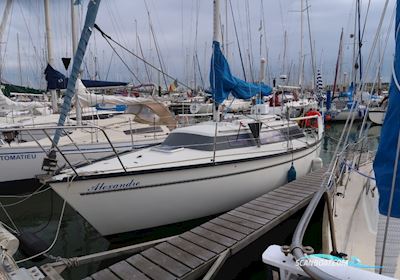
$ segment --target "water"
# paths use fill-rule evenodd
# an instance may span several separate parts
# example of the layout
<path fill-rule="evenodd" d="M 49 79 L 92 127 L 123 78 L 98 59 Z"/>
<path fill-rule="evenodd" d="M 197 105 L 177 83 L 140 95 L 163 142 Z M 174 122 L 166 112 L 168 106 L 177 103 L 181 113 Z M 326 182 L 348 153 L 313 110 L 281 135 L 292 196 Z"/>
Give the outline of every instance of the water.
<path fill-rule="evenodd" d="M 179 224 L 172 226 L 121 235 L 111 241 L 104 238 L 74 210 L 67 205 L 65 211 L 57 241 L 50 252 L 52 256 L 74 257 L 116 248 L 173 235 L 181 233 L 206 221 L 206 218 Z M 59 219 L 63 202 L 51 189 L 32 197 L 16 205 L 6 207 L 16 225 L 20 231 L 34 232 L 48 244 L 53 242 Z M 235 258 L 231 258 L 225 267 L 225 272 L 221 272 L 219 279 L 266 279 L 264 267 L 261 261 L 261 253 L 271 244 L 289 244 L 291 234 L 302 214 L 298 213 L 271 233 L 261 239 Z M 322 144 L 321 157 L 326 165 L 332 157 L 336 144 L 344 127 L 343 123 L 327 125 L 325 137 Z M 112 261 L 87 265 L 65 271 L 62 275 L 65 279 L 79 279 L 117 261 Z M 350 141 L 356 141 L 360 124 L 354 124 L 350 136 Z M 46 259 L 39 262 L 28 261 L 21 265 L 25 267 L 38 266 L 51 260 Z M 368 131 L 369 136 L 379 136 L 381 127 L 371 127 Z M 21 198 L 0 199 L 4 205 L 21 201 Z M 11 223 L 3 212 L 0 215 L 0 220 L 11 226 Z M 370 150 L 376 149 L 378 139 L 371 142 Z M 20 252 L 15 255 L 16 261 L 25 257 Z M 314 236 L 318 236 L 317 232 Z"/>

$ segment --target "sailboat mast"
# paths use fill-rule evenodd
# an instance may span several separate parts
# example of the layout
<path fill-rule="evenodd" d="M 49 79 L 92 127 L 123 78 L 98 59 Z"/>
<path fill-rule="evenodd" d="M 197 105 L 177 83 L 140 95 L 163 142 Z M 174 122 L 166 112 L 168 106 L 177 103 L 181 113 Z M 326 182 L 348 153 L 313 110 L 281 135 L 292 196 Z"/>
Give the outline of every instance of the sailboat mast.
<path fill-rule="evenodd" d="M 358 27 L 358 54 L 359 66 L 360 82 L 362 82 L 362 51 L 361 53 L 362 45 L 361 26 L 361 13 L 360 0 L 357 0 L 357 9 Z"/>
<path fill-rule="evenodd" d="M 229 59 L 229 49 L 228 44 L 229 46 L 228 37 L 228 5 L 228 0 L 225 0 L 225 46 L 224 44 L 225 54 L 226 58 Z"/>
<path fill-rule="evenodd" d="M 44 0 L 45 21 L 46 31 L 47 52 L 47 56 L 48 64 L 53 67 L 54 66 L 53 47 L 53 39 L 51 31 L 51 22 L 50 13 L 49 0 Z M 51 101 L 53 113 L 54 113 L 58 112 L 57 99 L 57 94 L 55 90 L 53 89 L 54 90 L 50 90 L 51 97 Z"/>
<path fill-rule="evenodd" d="M 335 76 L 334 81 L 332 95 L 332 100 L 335 95 L 337 85 L 338 75 L 339 75 L 340 59 L 342 51 L 342 49 L 343 43 L 342 45 L 343 39 L 343 32 L 344 34 L 343 27 L 341 33 L 340 37 L 339 48 L 337 60 L 335 72 Z"/>
<path fill-rule="evenodd" d="M 221 38 L 220 27 L 221 23 L 220 16 L 220 0 L 214 0 L 213 3 L 213 40 L 214 42 L 218 42 L 220 43 Z M 217 122 L 219 121 L 218 105 L 214 97 L 213 116 L 213 120 Z M 213 59 L 215 59 L 214 56 Z"/>
<path fill-rule="evenodd" d="M 220 27 L 221 23 L 220 18 L 220 0 L 214 0 L 213 15 L 213 41 L 220 42 L 221 38 Z"/>
<path fill-rule="evenodd" d="M 18 58 L 18 62 L 19 72 L 20 84 L 22 87 L 22 72 L 21 61 L 20 48 L 19 33 L 17 33 L 17 42 Z"/>
<path fill-rule="evenodd" d="M 2 41 L 5 30 L 6 22 L 7 24 L 10 15 L 12 4 L 12 0 L 7 0 L 4 12 L 3 13 L 2 20 L 0 26 L 0 80 L 1 82 L 2 72 L 2 65 L 3 67 L 2 58 L 2 45 L 3 41 Z"/>
<path fill-rule="evenodd" d="M 72 47 L 73 56 L 76 53 L 78 45 L 77 21 L 77 13 L 76 8 L 74 4 L 75 0 L 71 0 L 71 21 Z M 82 123 L 82 110 L 81 105 L 79 101 L 79 97 L 77 93 L 76 95 L 75 104 L 76 115 L 76 119 L 77 125 L 81 125 Z M 80 72 L 77 77 L 80 78 Z"/>
<path fill-rule="evenodd" d="M 303 64 L 304 54 L 304 30 L 304 21 L 303 17 L 304 9 L 304 0 L 301 0 L 301 8 L 300 12 L 301 16 L 301 24 L 300 43 L 300 53 L 299 68 L 300 66 L 299 75 L 299 85 L 301 92 L 301 96 L 303 96 L 303 78 L 304 72 L 303 74 L 304 68 L 303 69 L 304 62 Z"/>

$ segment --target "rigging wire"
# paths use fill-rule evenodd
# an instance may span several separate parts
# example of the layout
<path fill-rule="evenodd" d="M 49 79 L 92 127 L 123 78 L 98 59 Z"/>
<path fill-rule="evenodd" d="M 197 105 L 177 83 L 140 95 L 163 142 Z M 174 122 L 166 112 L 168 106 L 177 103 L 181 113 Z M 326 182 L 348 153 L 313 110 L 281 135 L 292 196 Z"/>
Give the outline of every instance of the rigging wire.
<path fill-rule="evenodd" d="M 151 80 L 151 78 L 150 73 L 147 66 L 147 63 L 146 63 L 144 54 L 141 42 L 139 35 L 137 38 L 138 42 L 138 44 L 142 58 L 141 60 L 144 62 L 144 65 L 146 73 L 148 80 L 149 83 L 153 82 Z"/>
<path fill-rule="evenodd" d="M 244 65 L 242 53 L 239 41 L 237 29 L 234 13 L 232 4 L 231 0 L 229 0 L 230 8 L 233 22 L 236 39 L 239 53 L 242 69 L 244 77 L 244 80 L 247 81 L 246 73 Z"/>
<path fill-rule="evenodd" d="M 120 43 L 114 40 L 111 36 L 107 34 L 96 24 L 94 26 L 95 30 L 96 29 L 101 33 L 102 37 L 106 39 L 107 42 L 110 41 L 114 43 L 121 48 L 130 54 L 134 56 L 138 59 L 144 62 L 144 63 L 157 71 L 158 71 L 165 75 L 165 76 L 174 80 L 176 80 L 175 78 L 167 73 L 163 72 L 155 66 L 134 53 L 130 50 L 124 46 Z M 193 90 L 192 88 L 184 83 L 177 81 L 177 82 L 188 89 Z"/>
<path fill-rule="evenodd" d="M 168 84 L 166 80 L 165 71 L 164 72 L 165 67 L 164 62 L 162 58 L 161 51 L 159 48 L 159 46 L 156 38 L 155 35 L 149 9 L 146 0 L 144 0 L 145 7 L 147 12 L 148 19 L 150 31 L 151 34 L 154 42 L 154 44 L 156 51 L 157 56 L 161 71 L 158 72 L 163 74 L 163 79 L 166 87 L 168 90 Z"/>
<path fill-rule="evenodd" d="M 121 56 L 116 50 L 113 45 L 109 42 L 108 38 L 103 36 L 108 44 L 111 48 L 113 51 L 125 66 L 132 75 L 139 83 L 140 85 L 141 83 L 141 82 L 137 76 L 130 68 L 125 61 Z"/>

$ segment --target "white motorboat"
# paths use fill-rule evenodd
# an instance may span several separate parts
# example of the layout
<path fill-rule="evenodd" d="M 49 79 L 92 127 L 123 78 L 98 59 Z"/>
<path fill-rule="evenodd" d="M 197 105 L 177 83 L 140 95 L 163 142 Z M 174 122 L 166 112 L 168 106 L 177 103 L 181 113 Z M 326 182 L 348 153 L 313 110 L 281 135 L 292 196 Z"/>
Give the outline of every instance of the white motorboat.
<path fill-rule="evenodd" d="M 275 116 L 265 116 L 260 122 L 262 124 L 259 138 L 254 137 L 249 127 L 256 125 L 253 118 L 244 118 L 228 122 L 208 122 L 193 126 L 175 129 L 160 146 L 149 148 L 92 164 L 74 170 L 67 170 L 48 181 L 52 188 L 86 219 L 103 235 L 108 235 L 164 225 L 219 213 L 234 207 L 287 182 L 287 173 L 293 163 L 299 177 L 305 175 L 310 169 L 312 161 L 318 157 L 323 129 L 322 118 L 318 117 L 318 129 L 304 133 L 295 122 L 282 120 Z"/>

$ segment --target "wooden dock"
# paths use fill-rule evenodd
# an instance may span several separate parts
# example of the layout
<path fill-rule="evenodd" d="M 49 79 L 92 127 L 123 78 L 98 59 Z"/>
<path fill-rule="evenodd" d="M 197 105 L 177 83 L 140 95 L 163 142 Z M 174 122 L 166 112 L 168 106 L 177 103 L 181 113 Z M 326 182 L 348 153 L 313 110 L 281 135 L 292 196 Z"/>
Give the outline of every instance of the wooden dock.
<path fill-rule="evenodd" d="M 323 168 L 274 190 L 193 229 L 167 241 L 154 246 L 93 274 L 85 279 L 104 280 L 118 280 L 125 279 L 150 280 L 195 279 L 215 273 L 228 257 L 235 254 L 301 209 L 307 205 L 315 192 L 319 189 L 326 168 Z"/>

